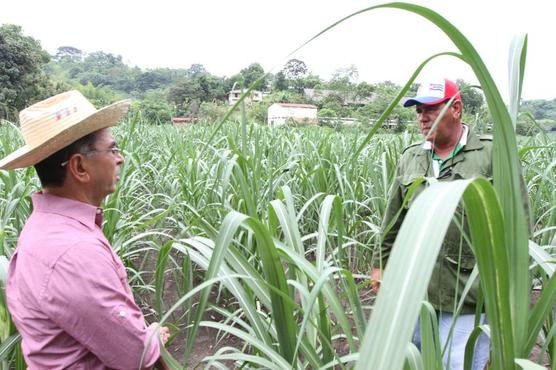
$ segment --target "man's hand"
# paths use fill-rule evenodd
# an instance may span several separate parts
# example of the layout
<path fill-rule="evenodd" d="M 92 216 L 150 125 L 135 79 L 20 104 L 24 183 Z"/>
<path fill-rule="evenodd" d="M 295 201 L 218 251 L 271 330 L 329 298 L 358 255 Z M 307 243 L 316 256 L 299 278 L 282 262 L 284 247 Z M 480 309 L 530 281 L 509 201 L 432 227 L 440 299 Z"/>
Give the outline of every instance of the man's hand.
<path fill-rule="evenodd" d="M 371 275 L 371 287 L 372 291 L 376 294 L 378 294 L 381 282 L 382 276 L 382 269 L 378 268 L 373 268 Z"/>
<path fill-rule="evenodd" d="M 163 344 L 166 344 L 170 336 L 170 332 L 168 328 L 164 326 L 162 327 L 157 323 L 156 322 L 149 325 L 149 329 L 155 330 L 159 332 L 159 336 Z"/>

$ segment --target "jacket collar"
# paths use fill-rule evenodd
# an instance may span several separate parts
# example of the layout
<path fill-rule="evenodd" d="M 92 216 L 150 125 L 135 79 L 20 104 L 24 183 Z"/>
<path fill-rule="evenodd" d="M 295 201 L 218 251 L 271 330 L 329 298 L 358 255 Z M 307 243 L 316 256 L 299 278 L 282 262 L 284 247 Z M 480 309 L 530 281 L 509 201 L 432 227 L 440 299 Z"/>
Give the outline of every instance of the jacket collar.
<path fill-rule="evenodd" d="M 467 143 L 463 150 L 464 151 L 468 151 L 481 149 L 484 147 L 484 143 L 480 140 L 479 136 L 472 130 L 474 129 L 469 128 L 469 131 Z"/>
<path fill-rule="evenodd" d="M 481 149 L 485 146 L 480 140 L 478 135 L 473 131 L 473 129 L 466 124 L 464 124 L 467 128 L 468 133 L 467 134 L 467 140 L 464 145 L 462 152 Z M 417 155 L 430 155 L 431 146 L 429 141 L 423 141 L 421 145 L 422 150 L 418 151 Z"/>

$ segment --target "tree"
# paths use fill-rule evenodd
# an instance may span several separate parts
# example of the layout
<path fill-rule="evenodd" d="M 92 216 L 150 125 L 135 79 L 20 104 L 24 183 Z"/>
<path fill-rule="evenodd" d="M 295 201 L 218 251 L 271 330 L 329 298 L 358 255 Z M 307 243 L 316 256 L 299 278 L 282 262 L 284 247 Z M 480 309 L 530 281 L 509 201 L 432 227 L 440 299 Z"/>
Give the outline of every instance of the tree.
<path fill-rule="evenodd" d="M 269 106 L 273 103 L 306 103 L 305 97 L 295 92 L 291 91 L 277 91 L 264 98 L 265 102 L 267 102 Z"/>
<path fill-rule="evenodd" d="M 366 82 L 360 82 L 355 88 L 355 94 L 356 98 L 362 99 L 363 98 L 367 98 L 372 96 L 375 90 L 374 86 Z"/>
<path fill-rule="evenodd" d="M 345 117 L 349 115 L 347 109 L 344 105 L 344 101 L 342 97 L 338 94 L 332 93 L 323 98 L 321 102 L 321 109 L 325 109 L 334 111 L 338 117 Z"/>
<path fill-rule="evenodd" d="M 98 87 L 108 85 L 110 85 L 110 79 L 103 73 L 92 71 L 84 71 L 77 74 L 76 77 L 79 83 L 83 85 L 91 84 Z"/>
<path fill-rule="evenodd" d="M 456 80 L 456 82 L 460 91 L 461 98 L 464 104 L 466 112 L 471 115 L 475 115 L 480 112 L 480 108 L 484 103 L 484 99 L 482 93 L 478 91 L 469 84 L 461 79 Z"/>
<path fill-rule="evenodd" d="M 200 101 L 226 100 L 227 96 L 227 90 L 225 87 L 225 83 L 224 79 L 220 78 L 210 74 L 206 74 L 199 77 L 198 80 L 202 90 L 202 94 L 199 98 Z"/>
<path fill-rule="evenodd" d="M 335 110 L 328 108 L 323 108 L 319 110 L 317 115 L 319 119 L 326 118 L 333 118 L 337 117 L 337 114 Z"/>
<path fill-rule="evenodd" d="M 76 74 L 75 79 L 80 83 L 84 85 L 90 82 L 95 86 L 108 86 L 116 90 L 124 91 L 130 93 L 136 90 L 136 79 L 141 73 L 140 69 L 136 68 L 131 68 L 123 63 L 121 55 L 115 55 L 101 51 L 96 51 L 86 56 L 81 64 L 83 72 Z"/>
<path fill-rule="evenodd" d="M 273 82 L 273 90 L 278 91 L 284 91 L 288 90 L 288 82 L 283 71 L 281 71 L 277 73 Z"/>
<path fill-rule="evenodd" d="M 136 84 L 137 88 L 141 91 L 145 91 L 160 88 L 168 84 L 170 80 L 167 75 L 160 73 L 160 70 L 156 69 L 157 70 L 151 70 L 141 73 L 137 78 Z"/>
<path fill-rule="evenodd" d="M 286 79 L 291 80 L 298 80 L 306 76 L 308 72 L 308 69 L 306 65 L 303 61 L 296 59 L 290 59 L 285 65 L 282 71 Z"/>
<path fill-rule="evenodd" d="M 72 46 L 62 46 L 57 49 L 56 53 L 52 59 L 57 62 L 67 62 L 74 63 L 81 62 L 84 57 L 84 53 L 79 49 Z"/>
<path fill-rule="evenodd" d="M 212 75 L 205 71 L 203 67 L 198 64 L 194 64 L 188 71 L 185 76 L 180 79 L 169 88 L 168 99 L 176 105 L 178 114 L 193 114 L 199 110 L 199 106 L 203 102 L 213 101 L 217 100 L 221 101 L 226 100 L 228 88 L 228 81 L 222 78 Z"/>
<path fill-rule="evenodd" d="M 336 77 L 330 81 L 328 85 L 330 89 L 335 91 L 335 93 L 341 96 L 344 102 L 350 101 L 350 94 L 354 91 L 355 87 L 349 80 L 347 77 Z"/>
<path fill-rule="evenodd" d="M 524 101 L 522 104 L 522 110 L 526 111 L 531 113 L 536 120 L 545 119 L 556 120 L 556 99 L 548 100 L 539 99 L 537 100 Z"/>
<path fill-rule="evenodd" d="M 202 64 L 197 63 L 193 63 L 187 71 L 188 76 L 194 78 L 198 77 L 207 73 L 206 69 L 205 68 Z"/>
<path fill-rule="evenodd" d="M 310 74 L 308 75 L 302 79 L 302 84 L 303 88 L 308 88 L 312 89 L 320 87 L 323 83 L 322 79 L 317 75 Z"/>
<path fill-rule="evenodd" d="M 360 114 L 366 114 L 371 121 L 377 119 L 386 109 L 399 92 L 401 87 L 390 81 L 385 81 L 374 85 L 375 95 L 371 102 L 361 109 L 359 111 Z M 396 131 L 402 131 L 405 127 L 405 123 L 414 119 L 415 115 L 414 110 L 405 108 L 398 104 L 387 119 L 397 121 L 397 125 L 395 127 Z"/>
<path fill-rule="evenodd" d="M 348 103 L 352 104 L 355 103 L 356 89 L 356 83 L 358 79 L 359 75 L 358 71 L 355 65 L 352 65 L 346 68 L 339 68 L 334 72 L 330 81 L 328 84 L 329 89 L 333 90 L 343 98 L 344 103 Z"/>
<path fill-rule="evenodd" d="M 288 88 L 292 89 L 298 92 L 302 92 L 303 88 L 303 80 L 306 76 L 308 72 L 308 69 L 306 65 L 303 61 L 296 59 L 290 59 L 285 65 L 282 71 L 285 77 L 288 82 Z"/>
<path fill-rule="evenodd" d="M 168 99 L 176 105 L 177 109 L 177 113 L 181 115 L 187 113 L 189 109 L 189 105 L 194 101 L 198 102 L 202 99 L 204 92 L 198 79 L 193 78 L 189 77 L 185 77 L 173 86 L 170 90 L 168 94 Z"/>
<path fill-rule="evenodd" d="M 77 84 L 74 88 L 78 90 L 96 107 L 100 109 L 101 108 L 122 99 L 123 97 L 122 95 L 108 87 L 100 86 L 95 86 L 90 82 L 84 85 Z"/>
<path fill-rule="evenodd" d="M 164 93 L 160 90 L 152 90 L 146 94 L 142 100 L 134 102 L 132 109 L 135 110 L 139 110 L 146 121 L 152 124 L 169 124 L 175 112 L 173 105 L 168 102 Z"/>
<path fill-rule="evenodd" d="M 103 72 L 111 68 L 125 66 L 120 55 L 114 55 L 110 53 L 106 53 L 102 51 L 98 51 L 91 53 L 84 58 L 84 63 L 88 70 L 93 70 L 97 72 Z"/>
<path fill-rule="evenodd" d="M 240 73 L 243 77 L 244 81 L 244 87 L 250 87 L 256 80 L 265 75 L 263 67 L 258 63 L 252 63 L 247 67 L 241 70 Z M 256 87 L 260 90 L 262 90 L 267 82 L 263 78 L 263 81 Z"/>
<path fill-rule="evenodd" d="M 331 81 L 337 80 L 346 80 L 351 84 L 356 84 L 359 78 L 359 73 L 357 67 L 353 64 L 351 64 L 351 65 L 345 68 L 340 68 L 336 69 L 332 76 Z"/>
<path fill-rule="evenodd" d="M 49 54 L 43 50 L 39 42 L 31 37 L 23 35 L 21 26 L 6 24 L 0 27 L 0 118 L 16 120 L 17 112 L 34 102 L 41 100 L 49 96 L 54 91 L 54 87 L 41 68 L 50 60 Z"/>

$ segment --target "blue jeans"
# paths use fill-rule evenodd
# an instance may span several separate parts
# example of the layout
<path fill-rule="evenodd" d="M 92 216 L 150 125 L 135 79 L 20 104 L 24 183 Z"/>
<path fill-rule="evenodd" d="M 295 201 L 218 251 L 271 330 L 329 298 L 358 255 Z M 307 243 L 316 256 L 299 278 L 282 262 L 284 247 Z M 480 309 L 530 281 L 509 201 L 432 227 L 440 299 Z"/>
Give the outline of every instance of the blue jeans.
<path fill-rule="evenodd" d="M 474 328 L 475 314 L 462 314 L 457 318 L 450 345 L 444 352 L 443 361 L 444 368 L 447 370 L 462 370 L 464 364 L 465 346 L 470 335 Z M 481 333 L 476 342 L 471 370 L 483 370 L 489 358 L 489 351 L 490 339 L 485 333 Z M 438 312 L 439 330 L 441 349 L 444 349 L 448 336 L 452 322 L 453 314 L 448 312 Z M 413 340 L 416 346 L 420 349 L 421 344 L 420 325 L 417 324 Z M 486 319 L 485 314 L 481 314 L 481 324 L 486 323 Z"/>

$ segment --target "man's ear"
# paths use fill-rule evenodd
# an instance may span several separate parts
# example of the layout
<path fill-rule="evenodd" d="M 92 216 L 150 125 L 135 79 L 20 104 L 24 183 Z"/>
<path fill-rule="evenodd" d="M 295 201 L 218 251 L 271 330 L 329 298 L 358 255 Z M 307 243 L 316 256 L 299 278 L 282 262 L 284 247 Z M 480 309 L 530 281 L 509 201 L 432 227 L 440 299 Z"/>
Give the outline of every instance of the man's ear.
<path fill-rule="evenodd" d="M 89 168 L 89 164 L 86 157 L 81 154 L 74 154 L 69 160 L 67 166 L 67 177 L 72 177 L 76 181 L 80 183 L 84 183 L 90 181 L 90 175 L 88 170 Z"/>
<path fill-rule="evenodd" d="M 463 108 L 463 104 L 461 100 L 455 100 L 452 104 L 452 108 L 454 109 L 454 113 L 456 116 L 456 118 L 462 119 Z"/>

